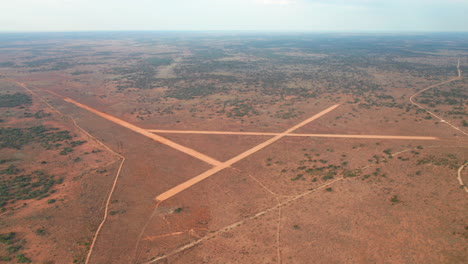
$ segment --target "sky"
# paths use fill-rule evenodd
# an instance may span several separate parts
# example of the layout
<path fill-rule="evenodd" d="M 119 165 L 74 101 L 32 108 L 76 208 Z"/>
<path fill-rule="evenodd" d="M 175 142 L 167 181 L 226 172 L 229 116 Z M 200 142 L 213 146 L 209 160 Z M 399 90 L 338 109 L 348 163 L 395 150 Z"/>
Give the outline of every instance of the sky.
<path fill-rule="evenodd" d="M 86 31 L 119 30 L 242 30 L 269 31 L 322 31 L 341 32 L 345 31 L 364 32 L 378 32 L 382 31 L 401 32 L 430 31 L 468 31 L 468 0 L 13 0 L 1 0 L 0 31 Z"/>

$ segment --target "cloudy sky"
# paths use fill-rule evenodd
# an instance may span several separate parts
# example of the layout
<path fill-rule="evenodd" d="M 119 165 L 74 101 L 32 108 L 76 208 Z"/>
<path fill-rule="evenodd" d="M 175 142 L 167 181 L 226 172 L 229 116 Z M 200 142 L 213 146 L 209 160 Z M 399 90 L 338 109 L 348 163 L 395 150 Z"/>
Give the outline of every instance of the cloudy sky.
<path fill-rule="evenodd" d="M 291 31 L 468 31 L 468 0 L 13 0 L 1 0 L 0 31 L 60 31 L 105 30 L 268 30 Z"/>

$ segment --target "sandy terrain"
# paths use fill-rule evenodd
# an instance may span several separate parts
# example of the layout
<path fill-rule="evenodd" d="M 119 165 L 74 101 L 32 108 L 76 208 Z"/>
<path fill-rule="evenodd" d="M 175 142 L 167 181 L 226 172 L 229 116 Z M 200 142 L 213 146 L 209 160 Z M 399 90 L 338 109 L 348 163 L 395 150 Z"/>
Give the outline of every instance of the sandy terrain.
<path fill-rule="evenodd" d="M 410 39 L 400 36 L 387 43 L 355 35 L 352 49 L 342 49 L 350 42 L 342 42 L 343 36 L 326 41 L 311 37 L 248 38 L 194 37 L 153 37 L 149 34 L 137 38 L 62 39 L 41 44 L 15 43 L 0 51 L 1 74 L 33 94 L 34 105 L 0 109 L 2 126 L 17 127 L 42 124 L 68 130 L 77 138 L 90 141 L 67 155 L 59 155 L 57 149 L 45 150 L 39 144 L 25 146 L 22 150 L 2 149 L 0 166 L 3 171 L 10 164 L 22 164 L 25 171 L 45 168 L 65 181 L 46 199 L 11 202 L 2 215 L 2 233 L 17 232 L 19 241 L 25 239 L 22 251 L 36 263 L 126 264 L 160 263 L 468 263 L 466 218 L 466 175 L 468 141 L 466 129 L 466 78 L 462 79 L 462 70 L 468 60 L 461 56 L 457 65 L 458 77 L 454 77 L 454 65 L 465 42 L 456 38 L 448 44 L 427 36 Z M 46 109 L 53 114 L 49 119 L 34 118 L 37 111 Z M 5 85 L 1 79 L 2 93 L 14 93 L 20 87 Z M 157 63 L 176 59 L 171 66 Z M 5 244 L 0 255 L 8 253 Z"/>

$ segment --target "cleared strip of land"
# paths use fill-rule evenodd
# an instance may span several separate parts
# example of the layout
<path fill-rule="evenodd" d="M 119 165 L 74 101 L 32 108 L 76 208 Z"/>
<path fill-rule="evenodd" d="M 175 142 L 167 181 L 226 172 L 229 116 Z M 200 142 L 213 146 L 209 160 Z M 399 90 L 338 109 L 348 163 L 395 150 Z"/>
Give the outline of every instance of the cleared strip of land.
<path fill-rule="evenodd" d="M 457 178 L 459 182 L 461 187 L 463 187 L 466 192 L 468 193 L 468 188 L 464 183 L 462 177 L 462 172 L 464 168 L 468 165 L 468 162 L 464 164 L 460 167 L 459 168 L 457 172 Z"/>
<path fill-rule="evenodd" d="M 414 140 L 440 140 L 436 137 L 420 136 L 404 136 L 382 135 L 362 135 L 340 134 L 288 134 L 285 136 L 300 137 L 319 137 L 342 138 L 348 138 L 371 139 L 391 139 Z M 240 132 L 218 131 L 205 131 L 171 130 L 149 129 L 149 132 L 157 133 L 180 134 L 196 134 L 219 135 L 240 135 L 263 136 L 275 136 L 280 135 L 283 133 L 260 132 Z"/>
<path fill-rule="evenodd" d="M 438 140 L 440 139 L 436 137 L 416 136 L 403 136 L 381 135 L 358 135 L 338 134 L 290 134 L 287 136 L 308 137 L 320 137 L 341 138 L 348 138 L 369 139 L 381 139 L 412 140 Z"/>
<path fill-rule="evenodd" d="M 220 171 L 249 156 L 264 148 L 286 136 L 295 130 L 317 119 L 333 110 L 340 105 L 336 104 L 309 118 L 279 134 L 254 147 L 227 161 L 222 163 L 203 173 L 187 181 L 182 183 L 167 191 L 157 196 L 156 199 L 158 202 L 166 200 L 190 187 Z"/>
<path fill-rule="evenodd" d="M 281 133 L 258 132 L 240 132 L 220 131 L 201 131 L 181 130 L 168 130 L 152 129 L 148 129 L 149 132 L 158 133 L 179 134 L 198 134 L 219 135 L 243 135 L 264 136 L 275 136 L 281 134 Z"/>
<path fill-rule="evenodd" d="M 180 151 L 189 155 L 212 165 L 216 166 L 221 164 L 221 162 L 190 148 L 180 145 L 170 140 L 160 136 L 152 133 L 142 128 L 136 126 L 127 122 L 105 113 L 99 111 L 86 105 L 80 103 L 73 100 L 69 98 L 64 98 L 64 100 L 77 106 L 81 108 L 89 111 L 106 119 L 131 130 L 154 140 L 155 141 Z"/>

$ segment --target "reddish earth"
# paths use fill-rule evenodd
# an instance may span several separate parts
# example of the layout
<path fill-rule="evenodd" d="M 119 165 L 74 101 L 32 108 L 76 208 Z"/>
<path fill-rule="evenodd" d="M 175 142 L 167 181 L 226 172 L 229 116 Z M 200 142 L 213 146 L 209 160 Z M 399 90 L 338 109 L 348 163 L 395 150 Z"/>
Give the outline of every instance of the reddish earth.
<path fill-rule="evenodd" d="M 40 200 L 16 201 L 2 216 L 2 234 L 11 231 L 27 241 L 22 251 L 36 263 L 97 263 L 101 264 L 156 263 L 464 263 L 468 261 L 466 217 L 466 167 L 468 139 L 459 114 L 447 118 L 448 106 L 442 111 L 418 102 L 418 96 L 437 88 L 447 93 L 467 83 L 461 78 L 451 78 L 443 74 L 416 77 L 406 72 L 370 67 L 335 78 L 336 86 L 317 83 L 313 75 L 323 67 L 289 64 L 281 71 L 298 74 L 311 73 L 300 81 L 291 74 L 282 94 L 272 95 L 279 90 L 275 81 L 254 80 L 253 86 L 238 84 L 237 90 L 181 99 L 165 96 L 171 85 L 141 88 L 133 87 L 121 88 L 136 65 L 132 58 L 146 59 L 145 54 L 154 54 L 154 49 L 148 46 L 129 45 L 123 40 L 101 46 L 100 41 L 80 42 L 63 45 L 96 44 L 91 50 L 117 52 L 103 64 L 85 64 L 101 60 L 89 54 L 77 60 L 76 68 L 27 72 L 27 67 L 7 69 L 4 74 L 16 80 L 0 81 L 3 90 L 13 92 L 28 88 L 35 95 L 33 105 L 23 108 L 0 109 L 6 120 L 1 126 L 18 127 L 43 124 L 71 131 L 77 139 L 89 141 L 66 156 L 42 149 L 38 144 L 25 146 L 21 151 L 2 149 L 0 159 L 15 157 L 26 171 L 44 168 L 65 179 L 50 196 L 56 203 Z M 185 47 L 172 48 L 165 44 L 155 44 L 159 52 L 176 52 L 176 63 L 153 76 L 179 77 L 196 52 Z M 41 120 L 22 118 L 26 110 L 33 112 L 46 109 L 53 116 Z M 333 93 L 318 93 L 323 89 L 334 89 L 349 78 L 362 78 L 357 82 Z M 346 90 L 366 84 L 369 78 L 376 78 L 376 90 Z M 292 94 L 295 86 L 306 87 L 316 87 L 317 94 Z M 216 85 L 220 73 L 209 81 L 192 88 Z M 248 55 L 242 62 L 253 60 L 258 64 L 267 58 Z M 114 65 L 123 66 L 122 74 L 115 73 Z M 326 75 L 339 69 L 328 68 L 320 74 Z M 181 78 L 178 89 L 191 81 Z M 45 235 L 37 235 L 37 229 L 45 229 Z M 11 53 L 0 58 L 17 58 Z M 47 166 L 40 165 L 42 160 L 48 160 Z M 371 96 L 381 96 L 372 103 Z M 221 65 L 222 59 L 212 59 Z M 156 80 L 163 84 L 171 80 Z M 241 73 L 237 70 L 227 77 Z"/>

